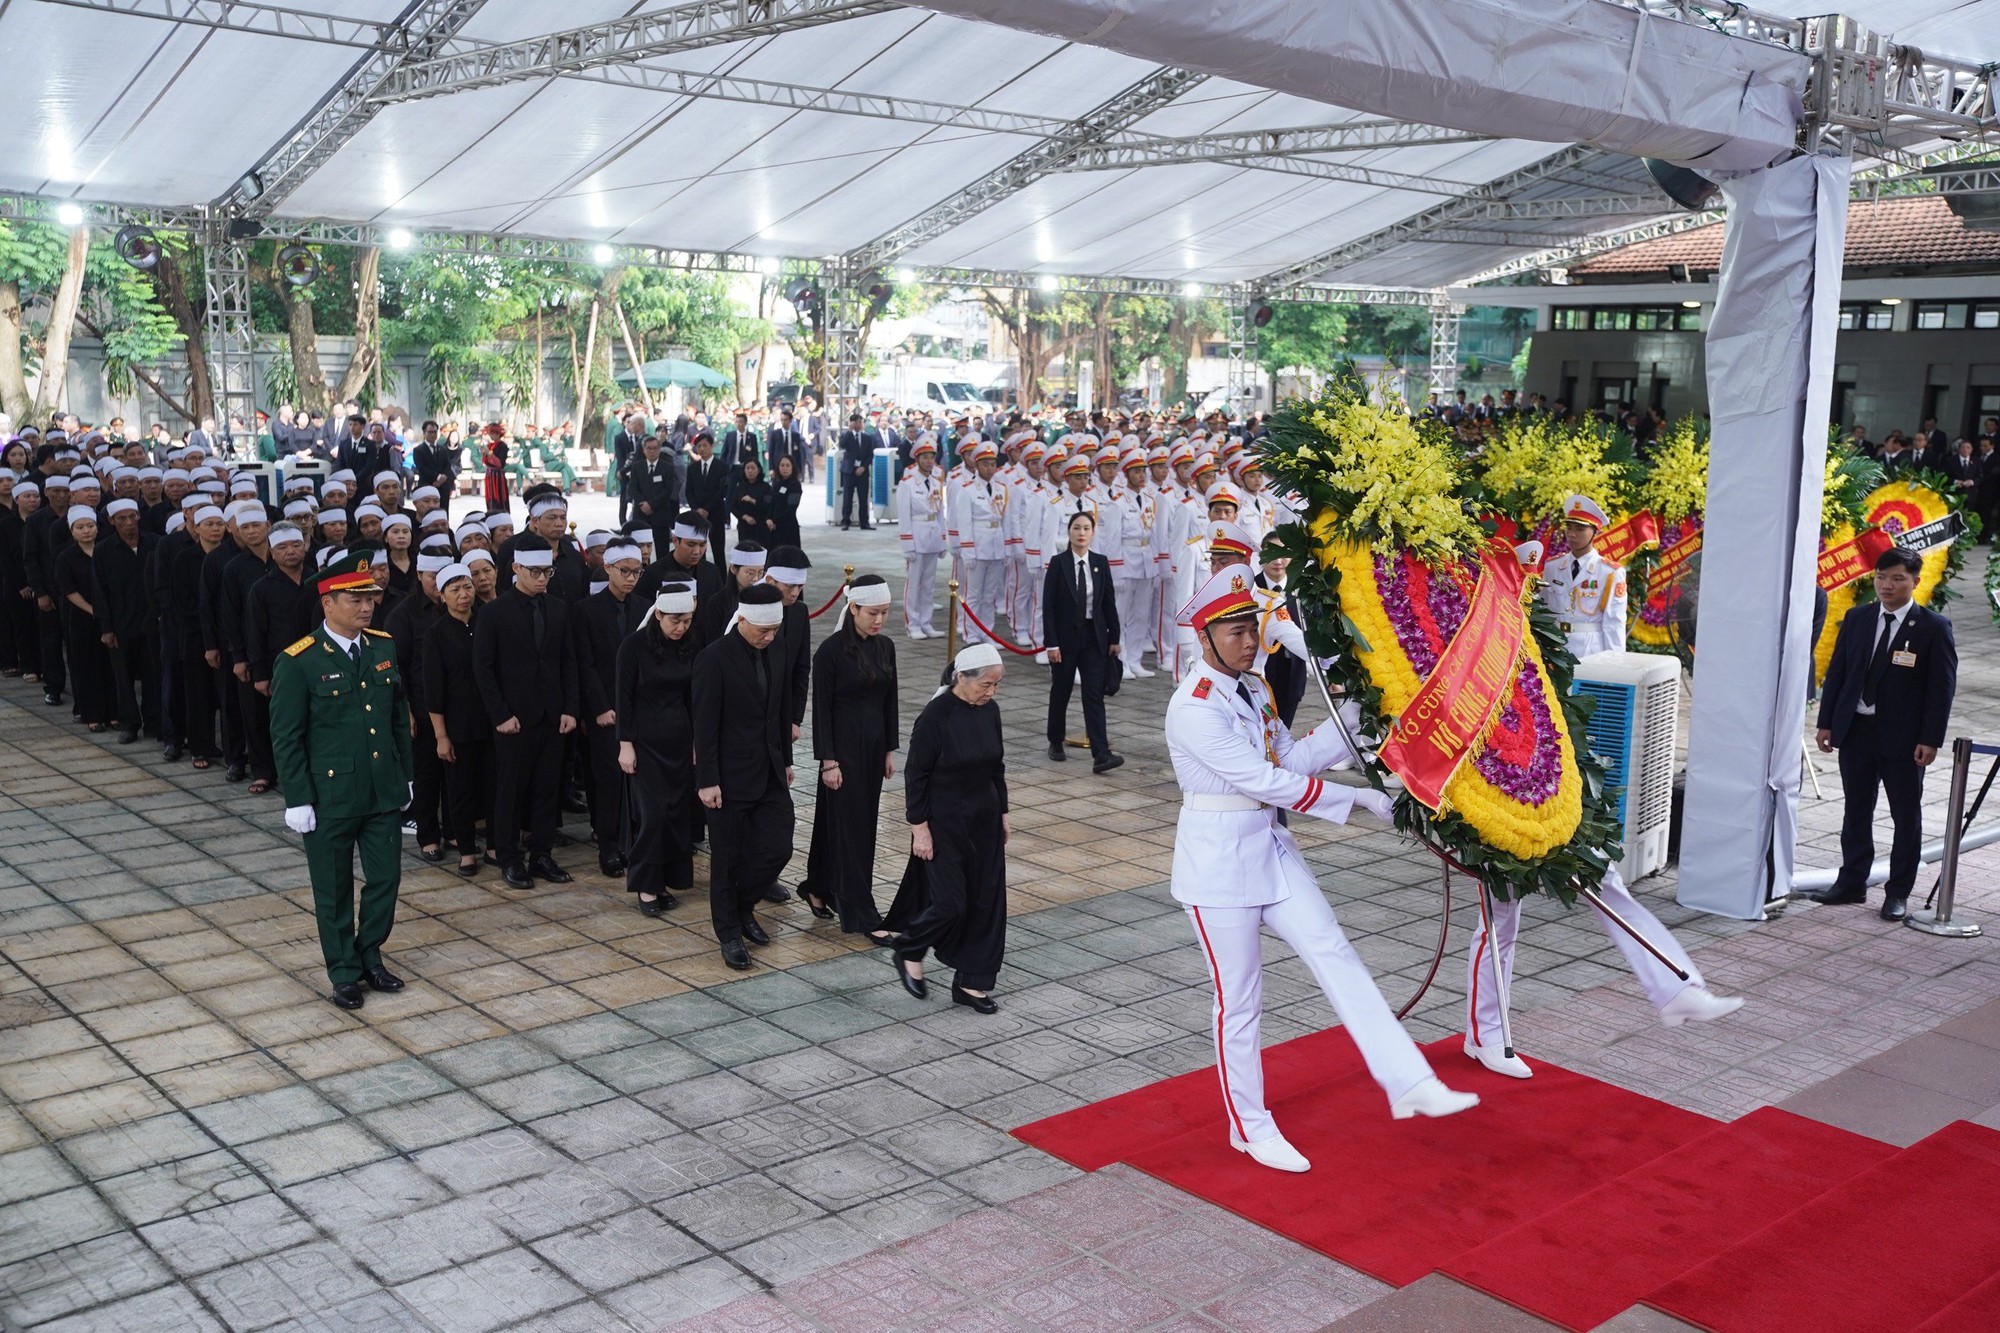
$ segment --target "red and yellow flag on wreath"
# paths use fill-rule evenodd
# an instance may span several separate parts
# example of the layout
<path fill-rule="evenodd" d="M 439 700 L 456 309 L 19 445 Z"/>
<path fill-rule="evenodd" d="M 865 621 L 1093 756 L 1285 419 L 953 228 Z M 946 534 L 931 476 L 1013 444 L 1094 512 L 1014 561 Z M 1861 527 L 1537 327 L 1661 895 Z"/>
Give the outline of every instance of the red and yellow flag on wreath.
<path fill-rule="evenodd" d="M 1415 798 L 1434 811 L 1440 808 L 1445 787 L 1485 734 L 1492 719 L 1511 691 L 1528 625 L 1522 601 L 1526 572 L 1507 545 L 1495 543 L 1482 554 L 1480 574 L 1463 620 L 1407 708 L 1400 715 L 1378 755 Z"/>
<path fill-rule="evenodd" d="M 1614 563 L 1624 564 L 1636 551 L 1648 546 L 1657 545 L 1660 540 L 1660 525 L 1654 514 L 1642 510 L 1602 530 L 1593 543 L 1599 552 Z"/>
<path fill-rule="evenodd" d="M 1647 592 L 1648 597 L 1662 594 L 1676 583 L 1683 575 L 1689 562 L 1702 548 L 1702 528 L 1696 528 L 1662 552 L 1660 559 L 1648 575 Z"/>
<path fill-rule="evenodd" d="M 1830 592 L 1842 587 L 1872 572 L 1878 558 L 1896 543 L 1889 533 L 1878 530 L 1868 530 L 1828 548 L 1818 556 L 1816 577 L 1819 587 Z"/>

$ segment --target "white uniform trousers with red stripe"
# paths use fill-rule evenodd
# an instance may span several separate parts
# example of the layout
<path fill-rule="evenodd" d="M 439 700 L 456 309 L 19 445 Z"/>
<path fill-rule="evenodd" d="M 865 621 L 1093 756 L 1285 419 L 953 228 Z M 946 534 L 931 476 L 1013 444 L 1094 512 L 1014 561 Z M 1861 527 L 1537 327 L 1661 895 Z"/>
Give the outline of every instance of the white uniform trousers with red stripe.
<path fill-rule="evenodd" d="M 1260 1041 L 1262 959 L 1259 927 L 1268 926 L 1306 962 L 1362 1056 L 1371 1075 L 1392 1102 L 1434 1074 L 1429 1064 L 1393 1013 L 1306 867 L 1287 851 L 1279 861 L 1289 894 L 1279 902 L 1250 907 L 1190 906 L 1186 909 L 1206 957 L 1215 994 L 1213 1020 L 1218 1066 L 1233 1141 L 1257 1143 L 1280 1133 L 1265 1103 Z"/>
<path fill-rule="evenodd" d="M 1653 1007 L 1662 1009 L 1687 986 L 1704 984 L 1698 969 L 1668 929 L 1630 893 L 1615 867 L 1608 870 L 1598 893 L 1605 903 L 1690 975 L 1685 983 L 1621 928 L 1593 908 L 1589 909 L 1633 970 Z M 1502 1000 L 1495 992 L 1493 968 L 1487 950 L 1497 951 L 1502 985 L 1511 992 L 1514 952 L 1521 914 L 1521 902 L 1491 899 L 1492 919 L 1490 932 L 1484 920 L 1476 924 L 1468 955 L 1468 991 L 1467 1034 L 1476 1045 L 1497 1046 L 1501 1041 Z"/>
<path fill-rule="evenodd" d="M 1005 587 L 1007 564 L 1006 558 L 980 559 L 968 556 L 962 560 L 966 576 L 961 588 L 961 600 L 987 629 L 997 634 Z M 987 642 L 991 636 L 974 624 L 967 623 L 962 640 L 966 643 Z"/>
<path fill-rule="evenodd" d="M 934 552 L 925 554 L 911 553 L 906 555 L 906 584 L 904 598 L 904 607 L 907 631 L 931 634 L 937 576 L 941 553 Z"/>

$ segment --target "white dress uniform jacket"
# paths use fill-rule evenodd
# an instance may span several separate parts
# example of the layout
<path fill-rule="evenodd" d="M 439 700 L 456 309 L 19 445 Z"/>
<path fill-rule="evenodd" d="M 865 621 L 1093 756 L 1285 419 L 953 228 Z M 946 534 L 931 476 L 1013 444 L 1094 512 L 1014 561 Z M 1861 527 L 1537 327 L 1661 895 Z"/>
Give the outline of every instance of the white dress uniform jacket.
<path fill-rule="evenodd" d="M 1624 569 L 1593 549 L 1579 558 L 1565 550 L 1549 558 L 1544 568 L 1541 591 L 1544 603 L 1563 624 L 1572 653 L 1579 658 L 1606 651 L 1623 651 L 1626 641 L 1627 589 Z"/>
<path fill-rule="evenodd" d="M 895 518 L 899 528 L 899 543 L 906 556 L 915 554 L 938 555 L 946 551 L 946 533 L 944 507 L 944 486 L 941 474 L 935 469 L 927 476 L 912 470 L 897 487 Z"/>

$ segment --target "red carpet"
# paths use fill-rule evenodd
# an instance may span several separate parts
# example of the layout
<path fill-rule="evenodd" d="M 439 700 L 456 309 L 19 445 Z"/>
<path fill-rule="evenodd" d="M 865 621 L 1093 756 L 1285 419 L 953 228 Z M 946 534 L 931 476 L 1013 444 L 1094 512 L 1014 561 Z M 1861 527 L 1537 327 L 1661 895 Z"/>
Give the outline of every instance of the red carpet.
<path fill-rule="evenodd" d="M 1690 1267 L 1897 1152 L 1890 1145 L 1767 1107 L 1709 1132 L 1443 1264 L 1442 1272 L 1570 1329 L 1591 1330 Z"/>
<path fill-rule="evenodd" d="M 1995 1323 L 1973 1319 L 1977 1309 L 1993 1310 L 1997 1297 L 1987 1280 L 2000 1272 L 2000 1133 L 1959 1121 L 1852 1178 L 1676 1278 L 1646 1298 L 1646 1303 L 1717 1333 L 1787 1333 L 1838 1329 L 1845 1333 L 1901 1333 L 1937 1316 L 1946 1327 L 1994 1329 Z M 1961 1300 L 1966 1303 L 1955 1315 L 1946 1313 Z"/>
<path fill-rule="evenodd" d="M 1265 1051 L 1270 1106 L 1287 1136 L 1315 1165 L 1305 1176 L 1269 1172 L 1228 1147 L 1215 1071 L 1208 1068 L 1020 1128 L 1018 1137 L 1090 1171 L 1119 1160 L 1398 1287 L 1438 1270 L 1552 1322 L 1588 1330 L 1641 1301 L 1714 1333 L 1903 1333 L 1995 1333 L 2000 1318 L 2000 1134 L 1960 1121 L 1905 1151 L 1768 1107 L 1725 1125 L 1545 1063 L 1525 1083 L 1492 1075 L 1462 1059 L 1456 1037 L 1426 1049 L 1448 1084 L 1481 1094 L 1480 1108 L 1441 1120 L 1392 1121 L 1345 1035 L 1334 1029 Z"/>

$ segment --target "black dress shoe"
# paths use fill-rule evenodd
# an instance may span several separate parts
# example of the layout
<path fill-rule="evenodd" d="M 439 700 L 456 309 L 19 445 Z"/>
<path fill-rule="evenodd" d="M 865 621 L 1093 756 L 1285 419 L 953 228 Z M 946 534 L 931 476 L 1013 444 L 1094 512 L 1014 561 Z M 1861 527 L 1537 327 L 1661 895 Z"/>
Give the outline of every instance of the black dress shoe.
<path fill-rule="evenodd" d="M 762 895 L 762 901 L 779 904 L 788 903 L 792 898 L 792 893 L 779 883 L 775 883 Z"/>
<path fill-rule="evenodd" d="M 469 864 L 462 863 L 456 868 L 459 875 L 469 880 L 474 878 L 480 873 L 480 864 L 476 861 Z"/>
<path fill-rule="evenodd" d="M 908 969 L 908 964 L 916 960 L 906 959 L 899 952 L 892 955 L 892 963 L 898 974 L 905 991 L 915 998 L 924 999 L 928 996 L 927 982 L 924 978 L 913 975 Z"/>
<path fill-rule="evenodd" d="M 503 866 L 502 878 L 507 887 L 519 890 L 533 889 L 533 880 L 526 869 L 517 862 Z"/>
<path fill-rule="evenodd" d="M 528 870 L 535 877 L 551 883 L 572 883 L 573 877 L 556 863 L 551 856 L 545 854 L 531 857 L 528 864 Z"/>
<path fill-rule="evenodd" d="M 1061 743 L 1051 743 L 1048 747 L 1048 758 L 1052 761 L 1062 762 L 1068 759 L 1065 745 Z"/>
<path fill-rule="evenodd" d="M 246 766 L 241 764 L 230 764 L 225 771 L 225 780 L 230 783 L 239 783 L 244 781 L 247 776 Z"/>
<path fill-rule="evenodd" d="M 445 856 L 444 849 L 440 846 L 428 849 L 419 848 L 416 853 L 418 857 L 426 862 L 434 864 L 441 862 Z"/>
<path fill-rule="evenodd" d="M 364 1003 L 364 996 L 358 983 L 335 983 L 332 988 L 331 1001 L 336 1007 L 350 1011 L 360 1009 Z"/>
<path fill-rule="evenodd" d="M 637 907 L 641 914 L 650 918 L 659 918 L 667 909 L 667 905 L 659 896 L 650 901 L 642 898 L 637 899 Z"/>
<path fill-rule="evenodd" d="M 743 938 L 756 945 L 762 946 L 770 943 L 769 933 L 752 917 L 744 920 L 741 927 Z"/>
<path fill-rule="evenodd" d="M 1836 887 L 1822 890 L 1808 892 L 1805 896 L 1812 901 L 1825 905 L 1847 905 L 1864 903 L 1866 899 L 1866 889 L 1845 889 Z"/>
<path fill-rule="evenodd" d="M 1879 912 L 1880 918 L 1886 921 L 1897 922 L 1905 920 L 1908 915 L 1906 903 L 1906 898 L 1900 897 L 1886 898 Z"/>
<path fill-rule="evenodd" d="M 122 745 L 129 745 L 137 743 L 140 735 L 137 731 L 126 730 L 119 733 L 117 742 Z"/>
<path fill-rule="evenodd" d="M 954 1004 L 970 1007 L 978 1014 L 989 1015 L 998 1012 L 997 1003 L 989 996 L 975 996 L 965 991 L 954 981 L 951 991 L 951 998 Z"/>
<path fill-rule="evenodd" d="M 183 752 L 182 747 L 175 745 L 168 745 L 163 748 L 162 757 L 165 762 L 177 762 L 182 758 Z"/>
<path fill-rule="evenodd" d="M 607 877 L 614 878 L 621 877 L 627 868 L 625 858 L 615 855 L 600 855 L 599 860 L 600 873 Z"/>
<path fill-rule="evenodd" d="M 721 948 L 722 956 L 727 966 L 734 970 L 749 970 L 752 966 L 752 961 L 744 944 L 741 940 L 734 939 L 723 942 Z"/>
<path fill-rule="evenodd" d="M 1108 753 L 1093 762 L 1093 773 L 1101 774 L 1117 768 L 1123 765 L 1125 761 L 1122 756 L 1114 753 Z"/>
<path fill-rule="evenodd" d="M 369 988 L 378 992 L 391 993 L 405 989 L 405 982 L 381 965 L 363 973 L 363 979 Z"/>
<path fill-rule="evenodd" d="M 582 795 L 577 793 L 565 793 L 561 799 L 561 808 L 563 812 L 573 814 L 582 814 L 588 812 L 588 805 Z"/>
<path fill-rule="evenodd" d="M 803 885 L 795 890 L 797 897 L 806 904 L 814 917 L 820 919 L 831 919 L 837 914 L 823 902 L 815 904 L 812 897 Z"/>
<path fill-rule="evenodd" d="M 60 706 L 64 701 L 61 692 L 46 691 L 44 697 L 45 704 L 49 706 Z"/>

